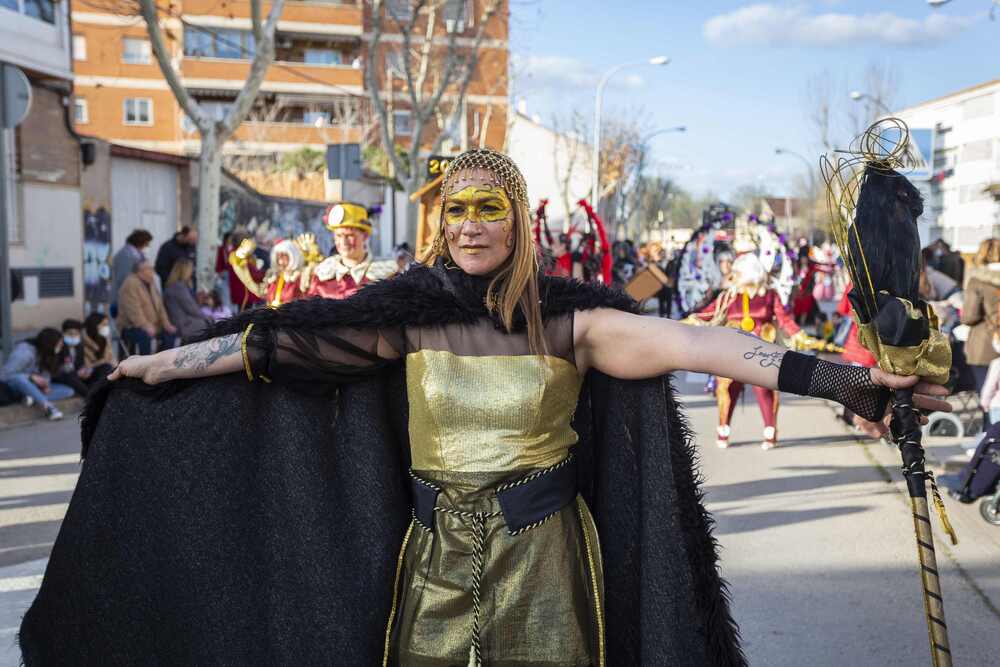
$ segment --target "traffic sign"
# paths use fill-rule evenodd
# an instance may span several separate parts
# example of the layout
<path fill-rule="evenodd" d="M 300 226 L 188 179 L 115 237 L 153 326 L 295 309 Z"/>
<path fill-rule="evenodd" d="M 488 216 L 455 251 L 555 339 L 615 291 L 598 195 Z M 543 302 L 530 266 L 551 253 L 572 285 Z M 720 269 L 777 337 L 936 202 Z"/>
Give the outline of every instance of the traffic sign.
<path fill-rule="evenodd" d="M 15 127 L 21 123 L 27 115 L 31 105 L 32 98 L 30 82 L 22 70 L 15 66 L 4 63 L 0 75 L 0 81 L 2 81 L 2 99 L 0 125 L 5 128 L 10 129 Z"/>

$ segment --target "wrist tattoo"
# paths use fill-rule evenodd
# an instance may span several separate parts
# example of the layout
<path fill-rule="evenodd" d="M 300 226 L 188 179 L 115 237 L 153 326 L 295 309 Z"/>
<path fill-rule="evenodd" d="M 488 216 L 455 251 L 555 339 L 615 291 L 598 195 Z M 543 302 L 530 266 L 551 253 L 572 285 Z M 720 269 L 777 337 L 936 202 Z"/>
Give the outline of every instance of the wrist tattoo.
<path fill-rule="evenodd" d="M 240 333 L 216 338 L 203 342 L 187 345 L 178 349 L 173 364 L 175 368 L 182 369 L 205 370 L 223 357 L 239 352 L 240 348 Z"/>
<path fill-rule="evenodd" d="M 757 345 L 754 349 L 743 354 L 744 359 L 749 360 L 756 360 L 762 368 L 776 367 L 780 367 L 782 358 L 786 352 L 782 351 L 765 351 L 763 345 Z"/>

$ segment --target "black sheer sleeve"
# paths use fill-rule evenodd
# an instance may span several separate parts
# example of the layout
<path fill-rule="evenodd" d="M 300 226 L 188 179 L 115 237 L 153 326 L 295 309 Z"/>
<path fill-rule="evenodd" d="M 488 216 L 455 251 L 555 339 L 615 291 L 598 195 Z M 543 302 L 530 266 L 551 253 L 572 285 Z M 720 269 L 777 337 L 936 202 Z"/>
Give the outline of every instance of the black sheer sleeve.
<path fill-rule="evenodd" d="M 252 324 L 244 331 L 242 347 L 245 371 L 249 380 L 273 381 L 300 385 L 315 384 L 322 386 L 345 383 L 372 376 L 401 359 L 405 351 L 405 339 L 401 328 L 364 328 L 334 327 L 310 331 L 302 331 L 291 328 L 274 328 L 264 325 Z"/>

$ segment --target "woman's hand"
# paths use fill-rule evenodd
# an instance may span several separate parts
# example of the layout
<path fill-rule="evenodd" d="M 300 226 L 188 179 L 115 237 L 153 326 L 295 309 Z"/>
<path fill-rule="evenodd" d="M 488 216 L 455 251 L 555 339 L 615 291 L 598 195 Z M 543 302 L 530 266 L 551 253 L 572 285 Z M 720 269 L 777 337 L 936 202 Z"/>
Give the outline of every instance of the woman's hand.
<path fill-rule="evenodd" d="M 873 367 L 870 371 L 872 383 L 891 389 L 913 388 L 914 406 L 926 412 L 942 411 L 950 413 L 953 409 L 951 404 L 941 398 L 948 395 L 948 389 L 942 386 L 929 383 L 921 380 L 915 376 L 901 376 L 888 373 Z M 889 431 L 888 425 L 892 415 L 891 401 L 886 410 L 886 414 L 880 422 L 871 422 L 855 416 L 854 423 L 858 428 L 871 437 L 876 438 L 885 436 Z M 927 418 L 921 415 L 920 420 L 921 425 L 927 423 Z"/>
<path fill-rule="evenodd" d="M 134 378 L 139 379 L 148 384 L 157 384 L 165 380 L 159 360 L 159 354 L 152 355 L 134 355 L 122 360 L 108 377 L 111 382 L 123 378 Z"/>

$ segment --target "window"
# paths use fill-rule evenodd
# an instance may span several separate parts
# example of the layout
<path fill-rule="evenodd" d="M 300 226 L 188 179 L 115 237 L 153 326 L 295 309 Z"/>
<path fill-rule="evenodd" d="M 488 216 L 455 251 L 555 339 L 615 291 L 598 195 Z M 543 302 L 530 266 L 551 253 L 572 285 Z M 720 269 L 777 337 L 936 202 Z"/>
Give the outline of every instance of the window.
<path fill-rule="evenodd" d="M 473 15 L 474 13 L 471 0 L 446 0 L 443 10 L 443 16 L 447 32 L 463 32 L 473 25 Z"/>
<path fill-rule="evenodd" d="M 84 98 L 75 97 L 74 100 L 74 119 L 77 124 L 85 124 L 89 123 L 89 117 L 87 100 Z"/>
<path fill-rule="evenodd" d="M 306 124 L 312 125 L 316 127 L 323 127 L 330 124 L 330 115 L 328 112 L 318 111 L 305 111 L 303 114 L 303 122 Z"/>
<path fill-rule="evenodd" d="M 304 54 L 304 58 L 303 62 L 307 64 L 324 65 L 338 65 L 342 63 L 341 53 L 333 49 L 319 48 L 306 48 Z"/>
<path fill-rule="evenodd" d="M 398 21 L 409 21 L 413 16 L 413 8 L 411 0 L 387 0 L 386 5 L 387 11 L 390 16 Z"/>
<path fill-rule="evenodd" d="M 967 143 L 962 146 L 962 152 L 961 161 L 966 162 L 988 160 L 992 160 L 992 140 L 986 139 Z"/>
<path fill-rule="evenodd" d="M 153 125 L 153 104 L 151 98 L 126 98 L 124 101 L 124 125 Z"/>
<path fill-rule="evenodd" d="M 255 51 L 255 43 L 252 32 L 232 29 L 214 29 L 202 28 L 187 26 L 184 31 L 184 55 L 191 57 L 207 57 L 231 59 L 251 59 Z"/>
<path fill-rule="evenodd" d="M 53 0 L 0 0 L 0 8 L 4 8 L 16 12 L 21 13 L 33 18 L 54 24 L 55 20 L 55 12 Z"/>
<path fill-rule="evenodd" d="M 73 35 L 72 42 L 73 59 L 76 61 L 87 61 L 87 44 L 86 37 L 82 35 Z"/>
<path fill-rule="evenodd" d="M 395 135 L 410 135 L 412 132 L 412 121 L 411 112 L 407 110 L 402 111 L 395 111 L 393 114 L 393 126 Z"/>
<path fill-rule="evenodd" d="M 122 62 L 130 64 L 149 64 L 151 61 L 151 47 L 149 41 L 141 38 L 123 37 L 123 47 Z"/>

